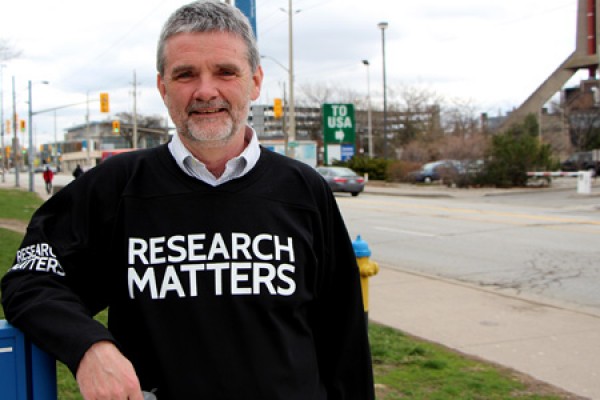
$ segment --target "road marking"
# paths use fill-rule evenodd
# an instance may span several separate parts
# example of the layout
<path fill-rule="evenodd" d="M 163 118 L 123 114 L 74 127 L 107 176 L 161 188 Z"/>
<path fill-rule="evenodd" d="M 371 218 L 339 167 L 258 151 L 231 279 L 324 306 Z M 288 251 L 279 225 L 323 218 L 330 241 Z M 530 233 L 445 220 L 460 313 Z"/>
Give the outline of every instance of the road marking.
<path fill-rule="evenodd" d="M 429 237 L 438 237 L 439 235 L 420 232 L 403 230 L 391 228 L 383 227 L 374 227 L 375 230 L 391 232 L 397 233 L 401 233 L 414 236 Z"/>
<path fill-rule="evenodd" d="M 376 211 L 382 211 L 390 213 L 397 213 L 404 212 L 408 209 L 414 211 L 420 210 L 427 212 L 443 212 L 445 216 L 458 219 L 458 214 L 467 215 L 474 215 L 477 217 L 469 220 L 489 220 L 486 218 L 512 218 L 516 220 L 527 221 L 546 222 L 571 225 L 575 224 L 593 226 L 600 226 L 600 221 L 596 220 L 591 220 L 585 217 L 566 217 L 518 212 L 504 211 L 485 209 L 470 209 L 462 207 L 429 205 L 413 203 L 396 203 L 386 202 L 379 200 L 372 200 L 360 199 L 362 204 L 367 204 L 375 206 L 384 206 L 384 208 L 373 210 Z M 355 209 L 362 209 L 356 204 L 350 204 L 350 207 L 354 206 Z M 503 219 L 501 219 L 496 222 L 507 223 L 511 223 Z M 349 207 L 345 203 L 343 207 Z"/>

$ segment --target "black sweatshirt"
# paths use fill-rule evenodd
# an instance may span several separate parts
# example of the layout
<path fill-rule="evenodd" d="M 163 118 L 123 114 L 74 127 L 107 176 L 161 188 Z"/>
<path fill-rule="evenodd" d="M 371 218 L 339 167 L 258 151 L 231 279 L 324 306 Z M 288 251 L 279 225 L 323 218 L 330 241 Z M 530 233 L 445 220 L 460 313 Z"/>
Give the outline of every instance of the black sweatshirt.
<path fill-rule="evenodd" d="M 370 355 L 361 297 L 358 270 L 349 237 L 335 201 L 327 185 L 311 167 L 263 149 L 257 166 L 243 177 L 214 188 L 182 173 L 165 146 L 116 156 L 94 168 L 53 196 L 35 213 L 11 270 L 2 279 L 2 300 L 7 319 L 75 372 L 85 351 L 98 340 L 112 340 L 134 365 L 144 390 L 154 390 L 159 400 L 203 399 L 292 400 L 374 399 Z M 109 312 L 108 330 L 90 317 L 108 306 Z"/>

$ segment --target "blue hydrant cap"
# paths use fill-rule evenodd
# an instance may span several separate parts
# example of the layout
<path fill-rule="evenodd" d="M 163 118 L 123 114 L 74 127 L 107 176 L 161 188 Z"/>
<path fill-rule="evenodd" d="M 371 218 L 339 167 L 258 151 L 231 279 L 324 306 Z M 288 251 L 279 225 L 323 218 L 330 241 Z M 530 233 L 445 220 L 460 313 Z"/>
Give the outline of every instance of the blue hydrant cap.
<path fill-rule="evenodd" d="M 358 235 L 356 240 L 352 242 L 353 247 L 356 257 L 370 257 L 371 253 L 371 251 L 369 248 L 368 244 L 363 240 L 362 239 L 360 235 Z"/>

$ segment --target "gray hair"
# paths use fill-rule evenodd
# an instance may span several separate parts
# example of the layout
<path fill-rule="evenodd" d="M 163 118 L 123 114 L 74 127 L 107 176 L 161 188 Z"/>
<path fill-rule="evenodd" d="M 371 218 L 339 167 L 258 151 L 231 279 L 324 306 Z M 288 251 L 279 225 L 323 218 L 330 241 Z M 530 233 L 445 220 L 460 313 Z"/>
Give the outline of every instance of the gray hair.
<path fill-rule="evenodd" d="M 227 32 L 239 36 L 245 43 L 247 47 L 247 56 L 252 72 L 256 71 L 260 63 L 260 56 L 255 36 L 246 16 L 236 7 L 214 0 L 199 0 L 183 6 L 176 10 L 168 19 L 162 29 L 158 43 L 157 54 L 157 70 L 162 77 L 165 68 L 164 49 L 166 41 L 172 36 L 181 33 L 210 32 Z"/>

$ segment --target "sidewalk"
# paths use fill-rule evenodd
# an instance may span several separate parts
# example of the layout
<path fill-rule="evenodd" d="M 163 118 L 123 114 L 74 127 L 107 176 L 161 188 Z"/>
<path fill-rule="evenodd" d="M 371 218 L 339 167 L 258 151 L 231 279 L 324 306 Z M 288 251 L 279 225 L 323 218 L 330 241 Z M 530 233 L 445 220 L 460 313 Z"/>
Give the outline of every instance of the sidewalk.
<path fill-rule="evenodd" d="M 577 178 L 566 177 L 568 178 L 557 178 L 553 179 L 551 186 L 543 187 L 535 187 L 503 189 L 493 188 L 471 188 L 467 189 L 459 188 L 450 188 L 440 184 L 424 184 L 418 185 L 406 183 L 391 183 L 379 181 L 369 181 L 366 186 L 364 193 L 373 194 L 395 196 L 425 197 L 430 198 L 457 198 L 474 197 L 497 196 L 531 192 L 550 191 L 563 191 L 571 194 L 577 196 Z M 581 196 L 596 197 L 600 196 L 600 178 L 593 178 L 591 184 L 591 194 Z"/>
<path fill-rule="evenodd" d="M 370 297 L 369 316 L 371 320 L 400 330 L 411 335 L 441 344 L 454 350 L 508 367 L 577 395 L 592 399 L 600 399 L 600 313 L 595 315 L 504 295 L 474 286 L 399 270 L 383 265 L 378 274 L 370 279 Z"/>
<path fill-rule="evenodd" d="M 42 199 L 46 200 L 51 196 L 46 193 L 43 177 L 41 173 L 36 173 L 34 176 L 34 189 Z M 53 186 L 56 188 L 65 186 L 74 179 L 70 173 L 71 172 L 62 172 L 54 175 Z M 6 173 L 3 179 L 0 174 L 0 188 L 11 189 L 17 189 L 15 185 L 15 177 L 14 173 Z M 29 186 L 29 172 L 21 172 L 19 175 L 19 185 L 18 189 L 25 190 L 28 190 Z"/>

